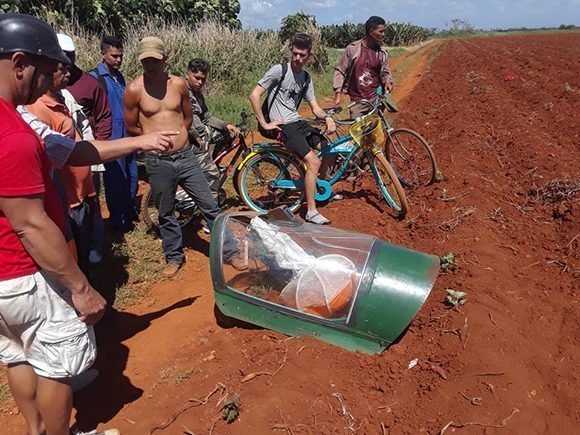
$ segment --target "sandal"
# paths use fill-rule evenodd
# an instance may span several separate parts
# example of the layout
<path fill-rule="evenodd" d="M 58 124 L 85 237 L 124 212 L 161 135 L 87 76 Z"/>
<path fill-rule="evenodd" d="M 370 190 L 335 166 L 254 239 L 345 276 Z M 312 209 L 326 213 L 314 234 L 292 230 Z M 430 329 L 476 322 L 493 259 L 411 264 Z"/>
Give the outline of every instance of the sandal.
<path fill-rule="evenodd" d="M 318 212 L 315 212 L 311 214 L 308 211 L 304 219 L 308 222 L 320 225 L 327 225 L 331 223 L 331 221 Z"/>

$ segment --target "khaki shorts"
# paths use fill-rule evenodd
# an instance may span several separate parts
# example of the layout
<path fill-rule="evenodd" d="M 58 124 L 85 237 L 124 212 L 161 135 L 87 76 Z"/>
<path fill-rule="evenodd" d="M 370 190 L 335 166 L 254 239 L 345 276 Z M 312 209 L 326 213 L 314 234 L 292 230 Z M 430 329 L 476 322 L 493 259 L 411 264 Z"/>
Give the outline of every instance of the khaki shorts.
<path fill-rule="evenodd" d="M 94 331 L 80 320 L 72 304 L 70 291 L 48 280 L 43 273 L 39 272 L 16 279 L 0 281 L 0 361 L 6 364 L 29 363 L 39 376 L 50 378 L 66 378 L 77 375 L 85 371 L 94 363 L 96 356 L 96 345 Z"/>

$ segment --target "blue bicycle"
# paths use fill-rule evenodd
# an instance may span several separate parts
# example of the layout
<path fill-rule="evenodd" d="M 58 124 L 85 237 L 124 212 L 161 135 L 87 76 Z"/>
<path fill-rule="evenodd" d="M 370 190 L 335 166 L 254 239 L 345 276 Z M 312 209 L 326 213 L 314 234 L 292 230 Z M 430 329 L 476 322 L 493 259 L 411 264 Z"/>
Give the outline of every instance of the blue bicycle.
<path fill-rule="evenodd" d="M 386 210 L 398 218 L 404 217 L 408 209 L 408 202 L 403 188 L 395 172 L 385 156 L 382 149 L 385 139 L 381 118 L 374 113 L 349 126 L 349 134 L 332 141 L 327 138 L 328 144 L 316 154 L 323 162 L 325 158 L 335 160 L 327 179 L 317 179 L 317 190 L 315 196 L 316 201 L 328 201 L 332 194 L 332 186 L 340 180 L 347 178 L 365 190 L 367 200 L 380 204 L 385 200 L 390 207 Z M 285 148 L 281 143 L 266 143 L 254 144 L 251 151 L 237 168 L 235 179 L 235 187 L 242 200 L 249 208 L 258 212 L 264 212 L 280 206 L 285 206 L 293 212 L 300 208 L 304 195 L 304 177 L 306 168 L 299 158 Z M 372 178 L 368 176 L 367 167 L 371 170 Z"/>

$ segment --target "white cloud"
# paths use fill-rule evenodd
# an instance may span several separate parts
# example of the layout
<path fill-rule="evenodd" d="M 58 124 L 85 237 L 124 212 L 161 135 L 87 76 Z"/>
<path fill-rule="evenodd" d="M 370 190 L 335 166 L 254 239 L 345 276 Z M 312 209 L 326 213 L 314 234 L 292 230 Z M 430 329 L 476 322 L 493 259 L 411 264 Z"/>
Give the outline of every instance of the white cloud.
<path fill-rule="evenodd" d="M 335 0 L 300 0 L 300 4 L 311 9 L 327 9 L 335 7 L 337 5 L 337 1 Z"/>
<path fill-rule="evenodd" d="M 245 27 L 268 28 L 279 28 L 280 19 L 301 10 L 316 17 L 318 25 L 338 24 L 348 21 L 361 24 L 371 15 L 380 15 L 389 22 L 407 22 L 421 26 L 443 28 L 449 20 L 456 18 L 466 20 L 478 28 L 491 28 L 555 26 L 562 24 L 580 24 L 580 0 L 553 0 L 549 2 L 541 0 L 361 0 L 240 0 L 241 8 L 240 19 Z"/>
<path fill-rule="evenodd" d="M 250 14 L 260 15 L 264 15 L 268 13 L 273 9 L 273 5 L 271 2 L 262 0 L 252 0 L 248 2 L 241 2 L 247 7 Z"/>

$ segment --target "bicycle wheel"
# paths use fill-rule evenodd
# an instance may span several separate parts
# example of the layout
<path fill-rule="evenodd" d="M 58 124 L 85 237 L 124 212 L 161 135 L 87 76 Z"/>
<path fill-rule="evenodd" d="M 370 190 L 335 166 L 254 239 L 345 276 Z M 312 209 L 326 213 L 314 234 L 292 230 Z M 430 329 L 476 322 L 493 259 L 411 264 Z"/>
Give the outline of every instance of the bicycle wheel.
<path fill-rule="evenodd" d="M 289 154 L 270 150 L 256 154 L 247 161 L 238 173 L 236 180 L 237 188 L 245 204 L 251 209 L 258 212 L 265 212 L 280 206 L 285 206 L 293 212 L 297 210 L 301 204 L 304 194 L 304 189 L 288 189 L 274 188 L 273 183 L 277 180 L 290 180 L 299 181 L 303 180 L 304 172 L 301 165 Z"/>
<path fill-rule="evenodd" d="M 422 136 L 410 129 L 400 128 L 392 131 L 387 137 L 385 151 L 387 159 L 392 166 L 401 182 L 405 187 L 414 188 L 430 185 L 437 180 L 438 172 L 435 155 L 430 147 Z"/>
<path fill-rule="evenodd" d="M 181 228 L 185 227 L 195 219 L 199 213 L 198 207 L 190 196 L 182 189 L 178 186 L 176 193 L 176 202 L 174 214 Z M 149 186 L 141 198 L 141 220 L 145 223 L 149 230 L 159 233 L 158 214 L 158 208 L 152 194 L 152 190 Z"/>
<path fill-rule="evenodd" d="M 387 160 L 382 152 L 381 152 L 370 158 L 370 166 L 378 188 L 378 192 L 387 202 L 390 207 L 391 214 L 400 219 L 404 217 L 408 210 L 408 204 L 406 195 L 403 188 L 392 167 Z"/>

